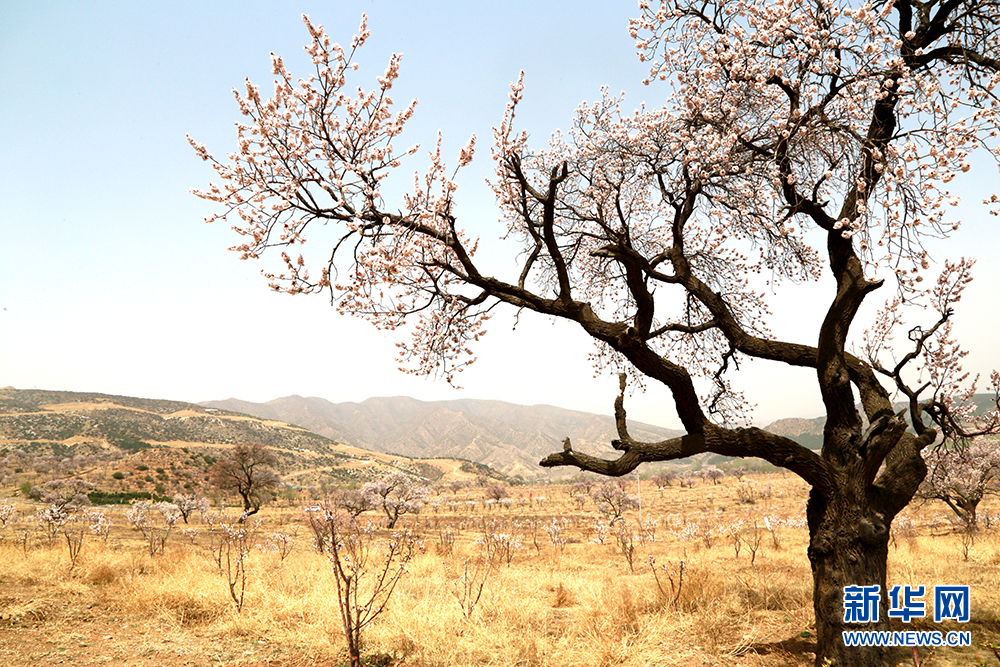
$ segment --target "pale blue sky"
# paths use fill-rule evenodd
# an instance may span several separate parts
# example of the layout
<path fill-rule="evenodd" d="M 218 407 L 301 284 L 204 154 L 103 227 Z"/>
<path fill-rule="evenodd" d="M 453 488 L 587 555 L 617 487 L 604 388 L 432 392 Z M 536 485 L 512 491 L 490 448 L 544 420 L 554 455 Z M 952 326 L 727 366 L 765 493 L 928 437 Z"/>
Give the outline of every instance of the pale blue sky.
<path fill-rule="evenodd" d="M 348 43 L 365 11 L 373 37 L 359 56 L 361 86 L 382 72 L 391 52 L 403 52 L 402 78 L 393 91 L 397 103 L 420 100 L 404 142 L 430 148 L 439 129 L 444 133 L 445 155 L 453 157 L 474 131 L 481 138 L 477 160 L 460 181 L 461 216 L 489 249 L 503 231 L 482 179 L 493 170 L 487 154 L 492 126 L 500 122 L 510 81 L 525 69 L 525 101 L 519 119 L 540 145 L 554 128 L 568 128 L 575 107 L 597 97 L 602 84 L 628 93 L 626 108 L 656 102 L 661 92 L 640 86 L 645 70 L 636 57 L 626 30 L 635 2 L 542 2 L 350 2 L 2 2 L 0 12 L 0 386 L 90 391 L 192 401 L 237 397 L 259 402 L 294 393 L 343 401 L 402 394 L 427 399 L 478 397 L 610 413 L 617 386 L 608 378 L 594 379 L 585 359 L 590 343 L 573 328 L 524 315 L 513 333 L 510 314 L 497 318 L 478 352 L 481 361 L 460 378 L 467 390 L 458 393 L 441 382 L 408 377 L 395 370 L 393 340 L 362 322 L 338 317 L 324 298 L 271 295 L 258 271 L 269 264 L 240 262 L 226 249 L 236 238 L 226 225 L 200 222 L 213 207 L 187 193 L 215 176 L 185 143 L 187 132 L 220 157 L 234 148 L 238 112 L 230 91 L 248 76 L 266 91 L 271 81 L 269 51 L 283 55 L 292 75 L 306 74 L 304 12 L 339 41 Z M 979 279 L 959 310 L 955 327 L 969 339 L 970 367 L 985 373 L 1000 363 L 994 338 L 998 237 L 995 225 L 968 196 L 961 210 L 968 223 L 947 255 L 977 254 Z M 782 416 L 815 416 L 821 412 L 812 374 L 753 365 L 744 384 L 763 422 Z M 795 318 L 780 319 L 776 332 L 810 342 L 829 284 L 790 299 Z M 668 426 L 676 425 L 666 393 L 656 388 L 630 403 L 633 418 Z M 997 186 L 997 170 L 993 166 L 976 175 L 973 187 Z"/>

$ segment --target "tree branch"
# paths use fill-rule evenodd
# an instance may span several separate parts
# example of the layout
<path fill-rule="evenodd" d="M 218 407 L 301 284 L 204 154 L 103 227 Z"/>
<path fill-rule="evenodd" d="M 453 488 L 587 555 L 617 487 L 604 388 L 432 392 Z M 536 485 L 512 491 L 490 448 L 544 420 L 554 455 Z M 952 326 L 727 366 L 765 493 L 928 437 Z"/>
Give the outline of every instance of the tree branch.
<path fill-rule="evenodd" d="M 794 472 L 811 484 L 818 492 L 826 496 L 832 492 L 834 485 L 830 469 L 824 460 L 814 452 L 787 438 L 755 428 L 726 429 L 707 422 L 703 425 L 703 432 L 651 443 L 637 441 L 628 434 L 624 404 L 625 374 L 619 374 L 619 393 L 615 402 L 616 425 L 619 439 L 611 442 L 614 448 L 625 453 L 616 460 L 607 460 L 574 451 L 569 438 L 565 439 L 563 451 L 546 456 L 539 464 L 544 467 L 571 466 L 609 476 L 621 476 L 633 471 L 640 463 L 680 459 L 707 452 L 736 457 L 758 457 Z"/>

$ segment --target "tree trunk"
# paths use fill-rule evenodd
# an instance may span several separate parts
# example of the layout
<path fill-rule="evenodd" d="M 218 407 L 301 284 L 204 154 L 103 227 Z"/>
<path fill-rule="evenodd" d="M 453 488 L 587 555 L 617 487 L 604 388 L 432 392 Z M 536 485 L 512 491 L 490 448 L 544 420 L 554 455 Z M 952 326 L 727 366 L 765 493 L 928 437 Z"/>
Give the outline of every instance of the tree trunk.
<path fill-rule="evenodd" d="M 813 491 L 810 496 L 807 513 L 810 531 L 810 545 L 808 551 L 813 573 L 817 644 L 816 667 L 886 667 L 896 664 L 895 655 L 898 649 L 868 646 L 846 646 L 842 633 L 846 630 L 889 631 L 888 604 L 886 577 L 890 518 L 874 504 L 868 494 L 852 494 L 841 488 L 835 498 L 828 499 Z M 844 586 L 879 586 L 879 596 L 877 621 L 864 623 L 845 622 Z"/>
<path fill-rule="evenodd" d="M 248 495 L 240 493 L 243 500 L 243 506 L 244 510 L 241 515 L 238 521 L 241 524 L 246 522 L 249 517 L 259 511 L 259 507 L 255 507 Z"/>

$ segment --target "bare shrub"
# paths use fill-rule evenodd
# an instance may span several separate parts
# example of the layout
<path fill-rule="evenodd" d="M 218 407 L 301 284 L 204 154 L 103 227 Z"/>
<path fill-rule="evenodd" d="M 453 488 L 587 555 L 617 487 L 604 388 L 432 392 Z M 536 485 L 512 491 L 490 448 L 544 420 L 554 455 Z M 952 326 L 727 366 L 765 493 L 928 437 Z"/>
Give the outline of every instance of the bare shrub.
<path fill-rule="evenodd" d="M 67 544 L 70 565 L 69 570 L 71 571 L 75 568 L 82 549 L 86 527 L 80 515 L 74 514 L 64 523 L 60 527 L 60 532 L 63 536 Z"/>
<path fill-rule="evenodd" d="M 742 532 L 744 523 L 742 519 L 736 519 L 729 522 L 725 525 L 725 532 L 734 550 L 735 558 L 738 560 L 743 544 Z"/>
<path fill-rule="evenodd" d="M 758 497 L 758 492 L 753 482 L 748 481 L 746 482 L 741 482 L 736 485 L 735 489 L 739 502 L 743 504 L 756 504 Z"/>
<path fill-rule="evenodd" d="M 530 518 L 522 521 L 516 521 L 515 525 L 527 535 L 531 538 L 532 545 L 535 549 L 536 555 L 540 554 L 541 544 L 539 537 L 539 531 L 543 523 L 539 520 Z"/>
<path fill-rule="evenodd" d="M 746 530 L 743 532 L 742 537 L 750 555 L 751 566 L 754 567 L 757 552 L 761 546 L 762 534 L 757 520 L 754 519 L 746 525 Z"/>

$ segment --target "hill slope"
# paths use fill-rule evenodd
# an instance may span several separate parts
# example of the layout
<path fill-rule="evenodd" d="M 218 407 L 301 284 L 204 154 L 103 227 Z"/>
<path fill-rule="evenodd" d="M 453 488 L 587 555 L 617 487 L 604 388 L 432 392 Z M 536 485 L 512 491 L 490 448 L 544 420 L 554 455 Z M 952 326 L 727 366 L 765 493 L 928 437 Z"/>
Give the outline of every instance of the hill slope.
<path fill-rule="evenodd" d="M 448 477 L 500 476 L 494 471 L 470 462 L 450 460 L 419 461 L 353 447 L 278 420 L 258 418 L 225 410 L 181 402 L 86 393 L 18 389 L 0 388 L 0 485 L 16 487 L 58 476 L 80 476 L 106 490 L 127 491 L 154 491 L 162 496 L 189 490 L 205 491 L 208 465 L 226 449 L 239 442 L 261 442 L 277 452 L 281 477 L 297 486 L 368 481 L 398 469 L 430 480 Z"/>

